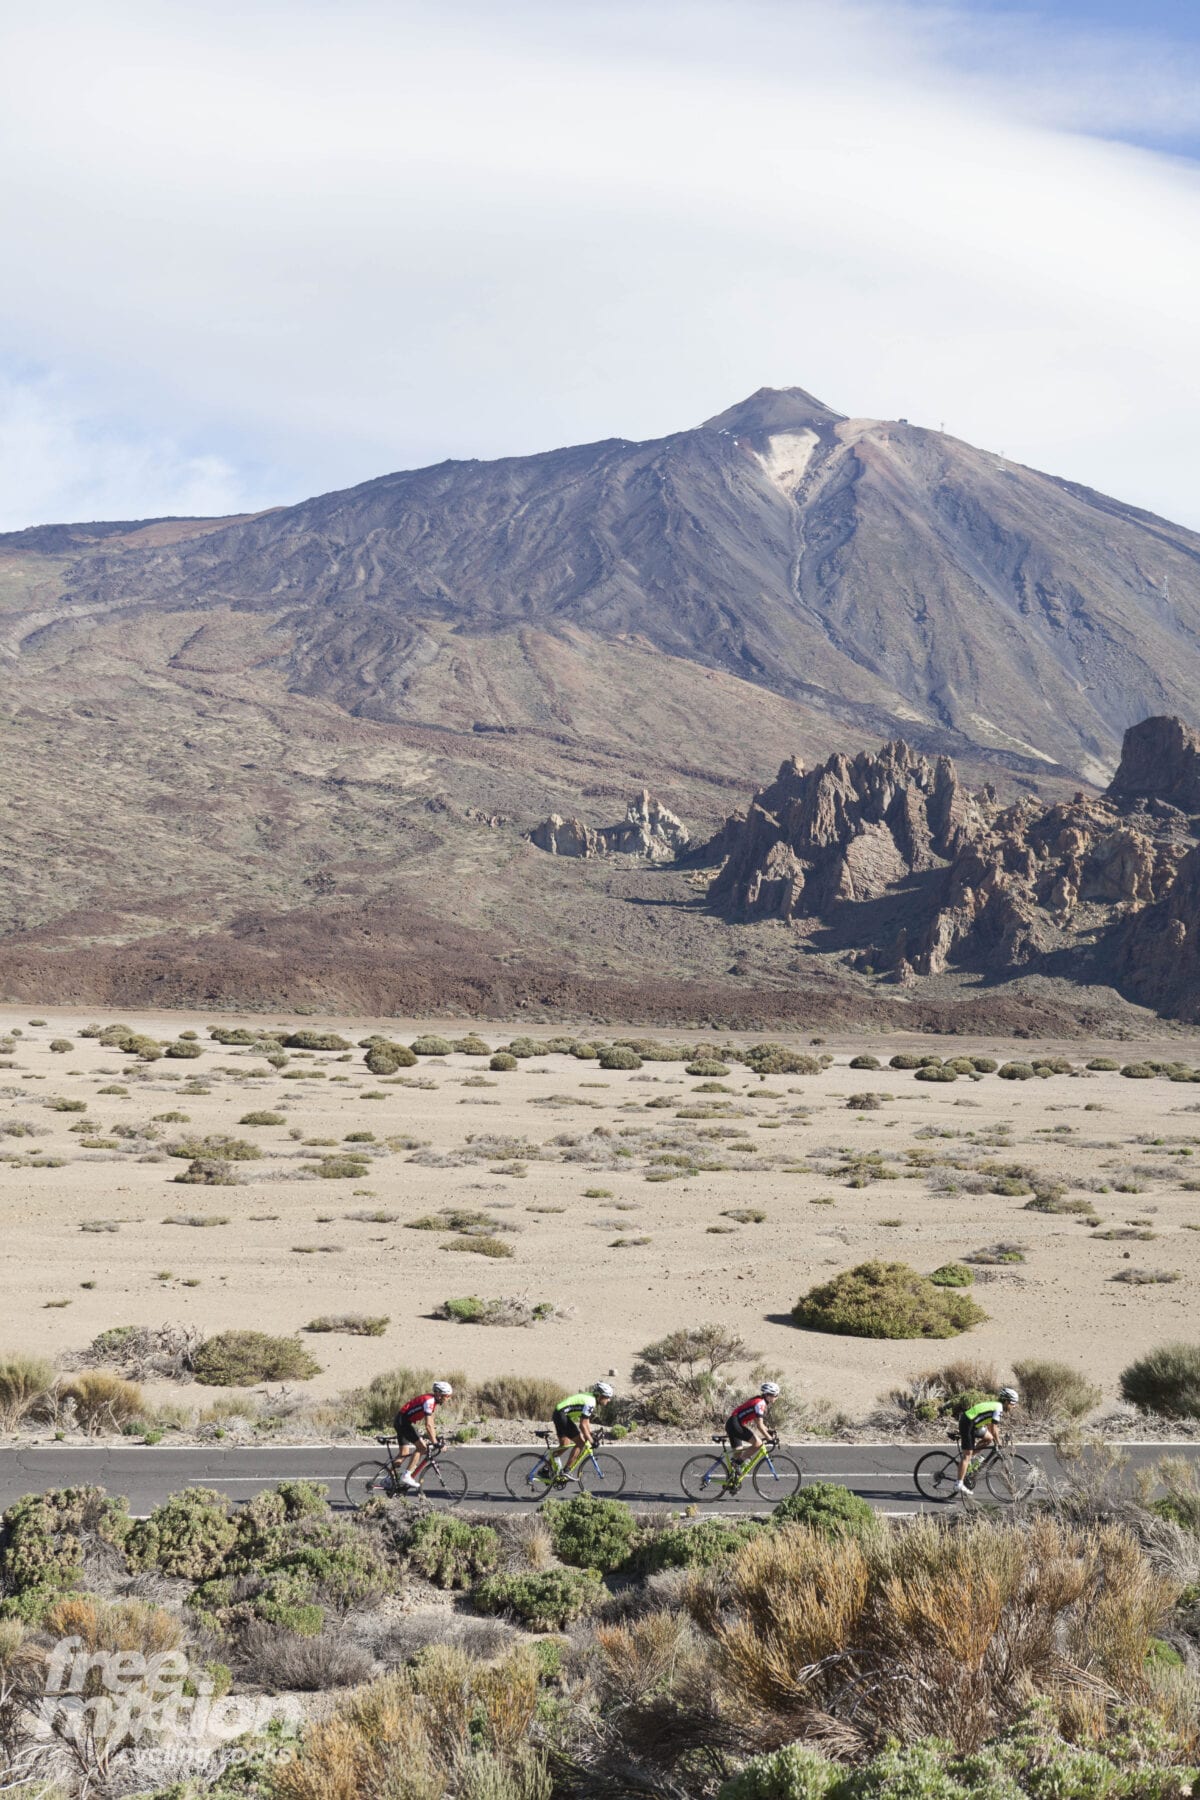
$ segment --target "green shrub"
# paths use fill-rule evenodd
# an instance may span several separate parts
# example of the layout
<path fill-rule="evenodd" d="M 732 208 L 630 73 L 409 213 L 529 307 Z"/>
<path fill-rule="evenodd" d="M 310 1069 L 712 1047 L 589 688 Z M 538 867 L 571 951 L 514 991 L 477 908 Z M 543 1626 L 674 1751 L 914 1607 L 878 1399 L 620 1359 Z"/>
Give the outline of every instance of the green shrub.
<path fill-rule="evenodd" d="M 181 1039 L 167 1044 L 164 1051 L 165 1058 L 176 1060 L 193 1060 L 203 1055 L 203 1047 L 198 1043 L 187 1041 Z"/>
<path fill-rule="evenodd" d="M 717 1518 L 705 1518 L 691 1524 L 672 1525 L 643 1536 L 634 1549 L 633 1560 L 639 1573 L 644 1576 L 671 1568 L 710 1568 L 724 1560 L 766 1529 L 765 1523 L 758 1520 L 731 1521 Z"/>
<path fill-rule="evenodd" d="M 519 1065 L 517 1057 L 510 1053 L 504 1052 L 498 1052 L 490 1057 L 489 1068 L 494 1072 L 511 1072 L 517 1069 Z"/>
<path fill-rule="evenodd" d="M 1016 1264 L 1023 1263 L 1026 1259 L 1026 1246 L 1020 1243 L 1000 1242 L 994 1245 L 986 1246 L 969 1254 L 965 1259 L 968 1263 L 986 1266 Z"/>
<path fill-rule="evenodd" d="M 131 1526 L 126 1501 L 106 1496 L 100 1488 L 84 1486 L 25 1496 L 6 1510 L 0 1520 L 0 1585 L 13 1597 L 48 1596 L 73 1587 L 82 1576 L 84 1536 L 95 1535 L 107 1543 L 120 1546 Z M 0 1602 L 0 1614 L 10 1610 L 8 1602 Z"/>
<path fill-rule="evenodd" d="M 818 1481 L 810 1483 L 774 1507 L 771 1520 L 775 1526 L 803 1525 L 828 1538 L 869 1538 L 880 1534 L 880 1520 L 869 1503 L 846 1488 L 830 1482 Z"/>
<path fill-rule="evenodd" d="M 1027 1359 L 1014 1363 L 1014 1373 L 1023 1408 L 1030 1417 L 1064 1420 L 1081 1418 L 1098 1406 L 1103 1390 L 1068 1365 L 1051 1360 Z"/>
<path fill-rule="evenodd" d="M 246 1387 L 265 1381 L 306 1380 L 320 1373 L 320 1368 L 298 1338 L 269 1335 L 255 1330 L 229 1330 L 206 1340 L 196 1353 L 194 1361 L 195 1380 L 204 1385 Z"/>
<path fill-rule="evenodd" d="M 958 1080 L 958 1073 L 955 1068 L 948 1064 L 939 1063 L 920 1066 L 915 1072 L 915 1079 L 920 1081 L 949 1083 Z"/>
<path fill-rule="evenodd" d="M 71 1053 L 74 1047 L 71 1041 L 67 1039 L 56 1038 L 50 1042 L 49 1047 L 50 1051 L 57 1054 L 64 1054 Z"/>
<path fill-rule="evenodd" d="M 239 1125 L 265 1127 L 282 1125 L 286 1123 L 286 1115 L 277 1112 L 267 1111 L 254 1111 L 242 1116 L 239 1121 Z"/>
<path fill-rule="evenodd" d="M 308 1166 L 313 1176 L 322 1179 L 337 1180 L 360 1179 L 368 1175 L 370 1164 L 364 1157 L 352 1155 L 322 1157 Z"/>
<path fill-rule="evenodd" d="M 817 1749 L 796 1741 L 754 1758 L 736 1776 L 722 1784 L 717 1800 L 823 1800 L 845 1786 L 845 1771 L 841 1765 L 827 1760 Z M 942 1800 L 936 1790 L 911 1785 L 896 1791 L 895 1800 Z"/>
<path fill-rule="evenodd" d="M 490 1236 L 467 1235 L 457 1237 L 451 1242 L 440 1247 L 445 1251 L 474 1253 L 493 1259 L 511 1258 L 514 1254 L 512 1247 L 502 1239 Z"/>
<path fill-rule="evenodd" d="M 599 1068 L 606 1070 L 635 1070 L 643 1067 L 643 1059 L 633 1050 L 623 1046 L 614 1045 L 604 1047 L 599 1051 Z"/>
<path fill-rule="evenodd" d="M 531 1303 L 515 1297 L 498 1297 L 485 1300 L 475 1296 L 448 1298 L 435 1309 L 436 1315 L 456 1323 L 503 1326 L 528 1326 L 553 1317 L 556 1310 L 552 1302 Z"/>
<path fill-rule="evenodd" d="M 903 1263 L 884 1263 L 877 1260 L 863 1263 L 810 1290 L 792 1309 L 792 1321 L 800 1327 L 834 1334 L 877 1339 L 943 1338 L 959 1334 L 988 1316 L 968 1295 L 939 1287 Z"/>
<path fill-rule="evenodd" d="M 453 1046 L 448 1040 L 433 1034 L 425 1034 L 414 1040 L 410 1047 L 415 1056 L 443 1057 L 452 1054 Z"/>
<path fill-rule="evenodd" d="M 478 1583 L 472 1593 L 472 1599 L 478 1610 L 487 1614 L 511 1614 L 530 1630 L 539 1632 L 562 1631 L 574 1620 L 595 1611 L 604 1596 L 602 1577 L 593 1569 L 555 1568 L 538 1572 L 489 1575 Z"/>
<path fill-rule="evenodd" d="M 892 1056 L 889 1060 L 889 1067 L 899 1070 L 914 1070 L 923 1065 L 920 1057 L 912 1053 L 901 1052 Z"/>
<path fill-rule="evenodd" d="M 767 1042 L 755 1045 L 744 1053 L 744 1062 L 757 1075 L 783 1075 L 790 1074 L 813 1075 L 821 1073 L 822 1065 L 820 1061 L 808 1054 L 792 1051 L 780 1044 Z"/>
<path fill-rule="evenodd" d="M 579 1494 L 567 1500 L 548 1500 L 542 1508 L 542 1516 L 549 1528 L 555 1554 L 563 1562 L 576 1567 L 608 1573 L 627 1561 L 639 1531 L 632 1514 L 620 1501 Z"/>
<path fill-rule="evenodd" d="M 290 1033 L 282 1039 L 282 1044 L 285 1049 L 334 1052 L 341 1051 L 349 1051 L 352 1047 L 346 1040 L 336 1033 L 319 1031 L 305 1028 Z"/>
<path fill-rule="evenodd" d="M 238 1533 L 226 1497 L 214 1490 L 193 1487 L 171 1497 L 144 1519 L 135 1521 L 126 1540 L 126 1554 L 134 1569 L 157 1569 L 168 1575 L 200 1582 L 219 1573 Z"/>
<path fill-rule="evenodd" d="M 1123 1369 L 1119 1384 L 1122 1397 L 1140 1410 L 1170 1418 L 1200 1418 L 1200 1344 L 1177 1342 L 1156 1348 Z"/>
<path fill-rule="evenodd" d="M 1017 1061 L 1013 1061 L 1002 1064 L 998 1071 L 999 1078 L 1007 1080 L 1016 1080 L 1023 1081 L 1035 1078 L 1035 1071 L 1029 1063 Z"/>
<path fill-rule="evenodd" d="M 311 1333 L 333 1333 L 369 1337 L 382 1337 L 391 1319 L 387 1315 L 375 1316 L 356 1313 L 345 1313 L 338 1315 L 321 1315 L 307 1324 L 304 1329 Z"/>
<path fill-rule="evenodd" d="M 933 1270 L 928 1278 L 939 1287 L 960 1288 L 970 1286 L 974 1280 L 973 1270 L 962 1263 L 947 1263 Z"/>
<path fill-rule="evenodd" d="M 81 1114 L 87 1112 L 87 1102 L 82 1100 L 61 1098 L 57 1098 L 45 1102 L 47 1109 L 62 1113 Z"/>
<path fill-rule="evenodd" d="M 261 1159 L 264 1153 L 258 1146 L 246 1140 L 237 1139 L 221 1134 L 215 1134 L 202 1138 L 185 1138 L 166 1145 L 167 1153 L 173 1157 L 187 1160 L 231 1162 Z"/>
<path fill-rule="evenodd" d="M 987 1056 L 975 1056 L 970 1058 L 973 1067 L 976 1072 L 982 1074 L 996 1073 L 999 1066 L 996 1060 Z"/>
<path fill-rule="evenodd" d="M 685 1065 L 685 1073 L 694 1077 L 719 1078 L 727 1076 L 730 1072 L 729 1066 L 725 1063 L 713 1058 L 699 1058 Z"/>
<path fill-rule="evenodd" d="M 407 1046 L 383 1040 L 375 1040 L 368 1047 L 364 1061 L 368 1072 L 379 1077 L 392 1075 L 402 1068 L 415 1066 L 418 1059 L 414 1052 Z"/>
<path fill-rule="evenodd" d="M 442 1589 L 467 1589 L 477 1579 L 495 1568 L 500 1556 L 500 1540 L 497 1532 L 487 1525 L 472 1525 L 461 1519 L 438 1513 L 431 1513 L 417 1519 L 411 1529 L 406 1547 L 409 1564 Z"/>
<path fill-rule="evenodd" d="M 849 1063 L 849 1068 L 857 1070 L 879 1070 L 882 1066 L 880 1059 L 869 1053 L 861 1053 L 852 1058 Z"/>

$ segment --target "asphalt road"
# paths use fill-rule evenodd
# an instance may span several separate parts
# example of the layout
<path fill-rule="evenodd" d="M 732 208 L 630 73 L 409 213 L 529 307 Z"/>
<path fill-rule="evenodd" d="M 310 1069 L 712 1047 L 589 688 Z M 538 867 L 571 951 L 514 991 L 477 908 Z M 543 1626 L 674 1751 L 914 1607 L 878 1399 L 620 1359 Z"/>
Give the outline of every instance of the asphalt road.
<path fill-rule="evenodd" d="M 307 1478 L 329 1484 L 331 1502 L 342 1502 L 342 1478 L 353 1463 L 373 1453 L 375 1447 L 369 1443 L 334 1448 L 323 1446 L 281 1448 L 204 1446 L 87 1448 L 53 1445 L 0 1451 L 0 1509 L 27 1493 L 90 1483 L 127 1498 L 134 1514 L 145 1514 L 172 1493 L 192 1485 L 216 1488 L 238 1502 L 283 1479 Z M 844 1485 L 886 1514 L 906 1514 L 923 1509 L 911 1477 L 915 1462 L 929 1448 L 950 1448 L 945 1438 L 927 1445 L 879 1446 L 808 1444 L 790 1451 L 802 1465 L 805 1481 L 824 1480 Z M 636 1508 L 681 1507 L 687 1504 L 677 1479 L 682 1465 L 701 1445 L 638 1446 L 625 1443 L 614 1447 L 629 1474 L 623 1499 Z M 467 1471 L 470 1485 L 464 1505 L 473 1509 L 520 1512 L 526 1504 L 509 1499 L 502 1480 L 505 1466 L 520 1446 L 457 1446 L 447 1453 Z M 1131 1469 L 1151 1465 L 1167 1453 L 1200 1459 L 1200 1444 L 1125 1446 Z M 1062 1474 L 1052 1445 L 1017 1446 L 1042 1468 L 1051 1484 Z M 736 1499 L 719 1502 L 719 1510 L 749 1516 L 764 1503 L 750 1490 Z"/>

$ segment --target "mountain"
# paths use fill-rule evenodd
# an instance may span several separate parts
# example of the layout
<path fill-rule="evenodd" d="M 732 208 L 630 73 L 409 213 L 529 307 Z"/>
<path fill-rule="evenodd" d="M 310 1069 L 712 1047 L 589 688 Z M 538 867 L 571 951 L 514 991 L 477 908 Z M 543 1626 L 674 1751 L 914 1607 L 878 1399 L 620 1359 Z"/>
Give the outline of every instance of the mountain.
<path fill-rule="evenodd" d="M 1200 667 L 1200 535 L 934 432 L 903 423 L 847 419 L 800 390 L 764 390 L 699 427 L 645 443 L 617 440 L 497 462 L 453 462 L 383 478 L 139 554 L 114 556 L 102 543 L 72 569 L 66 589 L 74 606 L 230 607 L 257 615 L 289 686 L 376 719 L 410 718 L 415 691 L 448 653 L 440 634 L 579 629 L 607 641 L 632 641 L 743 678 L 860 732 L 901 730 L 923 748 L 1009 757 L 1102 782 L 1111 771 L 1125 727 L 1148 715 L 1186 711 Z"/>
<path fill-rule="evenodd" d="M 802 983 L 832 981 L 830 1007 L 861 1005 L 861 987 L 809 957 L 800 969 L 779 962 L 762 931 L 705 909 L 700 876 L 611 857 L 561 865 L 526 840 L 548 814 L 611 821 L 643 787 L 702 838 L 779 764 L 902 737 L 924 757 L 953 756 L 966 781 L 1056 798 L 1109 780 L 1127 727 L 1147 715 L 1187 713 L 1200 669 L 1200 537 L 1147 514 L 909 423 L 849 419 L 799 389 L 763 390 L 700 426 L 647 442 L 616 440 L 492 462 L 452 461 L 239 519 L 44 526 L 0 538 L 0 745 L 21 776 L 0 801 L 0 993 L 107 998 L 396 1005 L 658 1007 L 673 1016 L 787 1013 Z"/>

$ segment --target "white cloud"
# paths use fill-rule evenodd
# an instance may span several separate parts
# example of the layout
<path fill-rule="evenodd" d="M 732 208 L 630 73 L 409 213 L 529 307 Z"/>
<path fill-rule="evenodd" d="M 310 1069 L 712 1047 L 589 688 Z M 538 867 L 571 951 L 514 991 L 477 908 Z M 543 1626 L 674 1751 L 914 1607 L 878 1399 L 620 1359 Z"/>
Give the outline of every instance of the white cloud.
<path fill-rule="evenodd" d="M 1200 184 L 1192 166 L 1075 131 L 1125 130 L 1169 96 L 1179 121 L 1188 111 L 1180 71 L 1145 51 L 1114 104 L 1111 53 L 1099 42 L 1064 93 L 1027 79 L 1034 60 L 1029 32 L 984 30 L 961 9 L 861 0 L 642 0 L 637 4 L 383 0 L 180 4 L 111 0 L 100 10 L 67 1 L 10 25 L 0 84 L 0 230 L 21 275 L 0 293 L 0 325 L 25 357 L 51 369 L 92 418 L 136 420 L 132 442 L 66 422 L 58 490 L 53 442 L 38 437 L 43 483 L 29 502 L 66 517 L 89 457 L 103 452 L 96 491 L 116 499 L 127 454 L 126 516 L 151 492 L 221 490 L 220 507 L 267 498 L 246 470 L 274 468 L 281 500 L 447 455 L 495 455 L 609 435 L 651 436 L 696 421 L 765 382 L 804 385 L 851 412 L 910 416 L 1200 525 L 1190 445 L 1200 386 L 1193 303 L 1200 284 Z"/>
<path fill-rule="evenodd" d="M 246 474 L 214 454 L 189 455 L 169 438 L 148 435 L 87 418 L 64 390 L 64 384 L 47 376 L 0 376 L 0 531 L 19 529 L 31 523 L 107 520 L 153 516 L 204 516 L 241 511 L 250 490 Z"/>

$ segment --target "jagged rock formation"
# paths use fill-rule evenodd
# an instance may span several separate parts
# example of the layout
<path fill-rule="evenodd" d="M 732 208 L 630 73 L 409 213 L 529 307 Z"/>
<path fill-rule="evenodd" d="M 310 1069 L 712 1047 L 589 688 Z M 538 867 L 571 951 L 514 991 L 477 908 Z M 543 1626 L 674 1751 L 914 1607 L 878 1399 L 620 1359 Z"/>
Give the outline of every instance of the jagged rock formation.
<path fill-rule="evenodd" d="M 690 834 L 678 817 L 644 789 L 629 802 L 624 820 L 609 827 L 593 828 L 577 818 L 552 814 L 530 833 L 530 841 L 537 847 L 553 855 L 582 858 L 615 854 L 629 855 L 656 862 L 676 861 L 690 846 Z"/>
<path fill-rule="evenodd" d="M 1200 806 L 1200 735 L 1173 718 L 1152 718 L 1126 732 L 1118 774 L 1103 796 L 1047 806 L 1031 797 L 1001 806 L 993 789 L 965 790 L 948 758 L 932 762 L 898 741 L 852 759 L 837 755 L 807 774 L 794 760 L 754 800 L 743 823 L 724 827 L 727 858 L 708 890 L 711 906 L 736 920 L 772 917 L 823 924 L 856 967 L 907 985 L 958 965 L 1001 976 L 1052 961 L 1056 972 L 1114 980 L 1131 996 L 1185 1017 L 1200 1014 Z"/>

